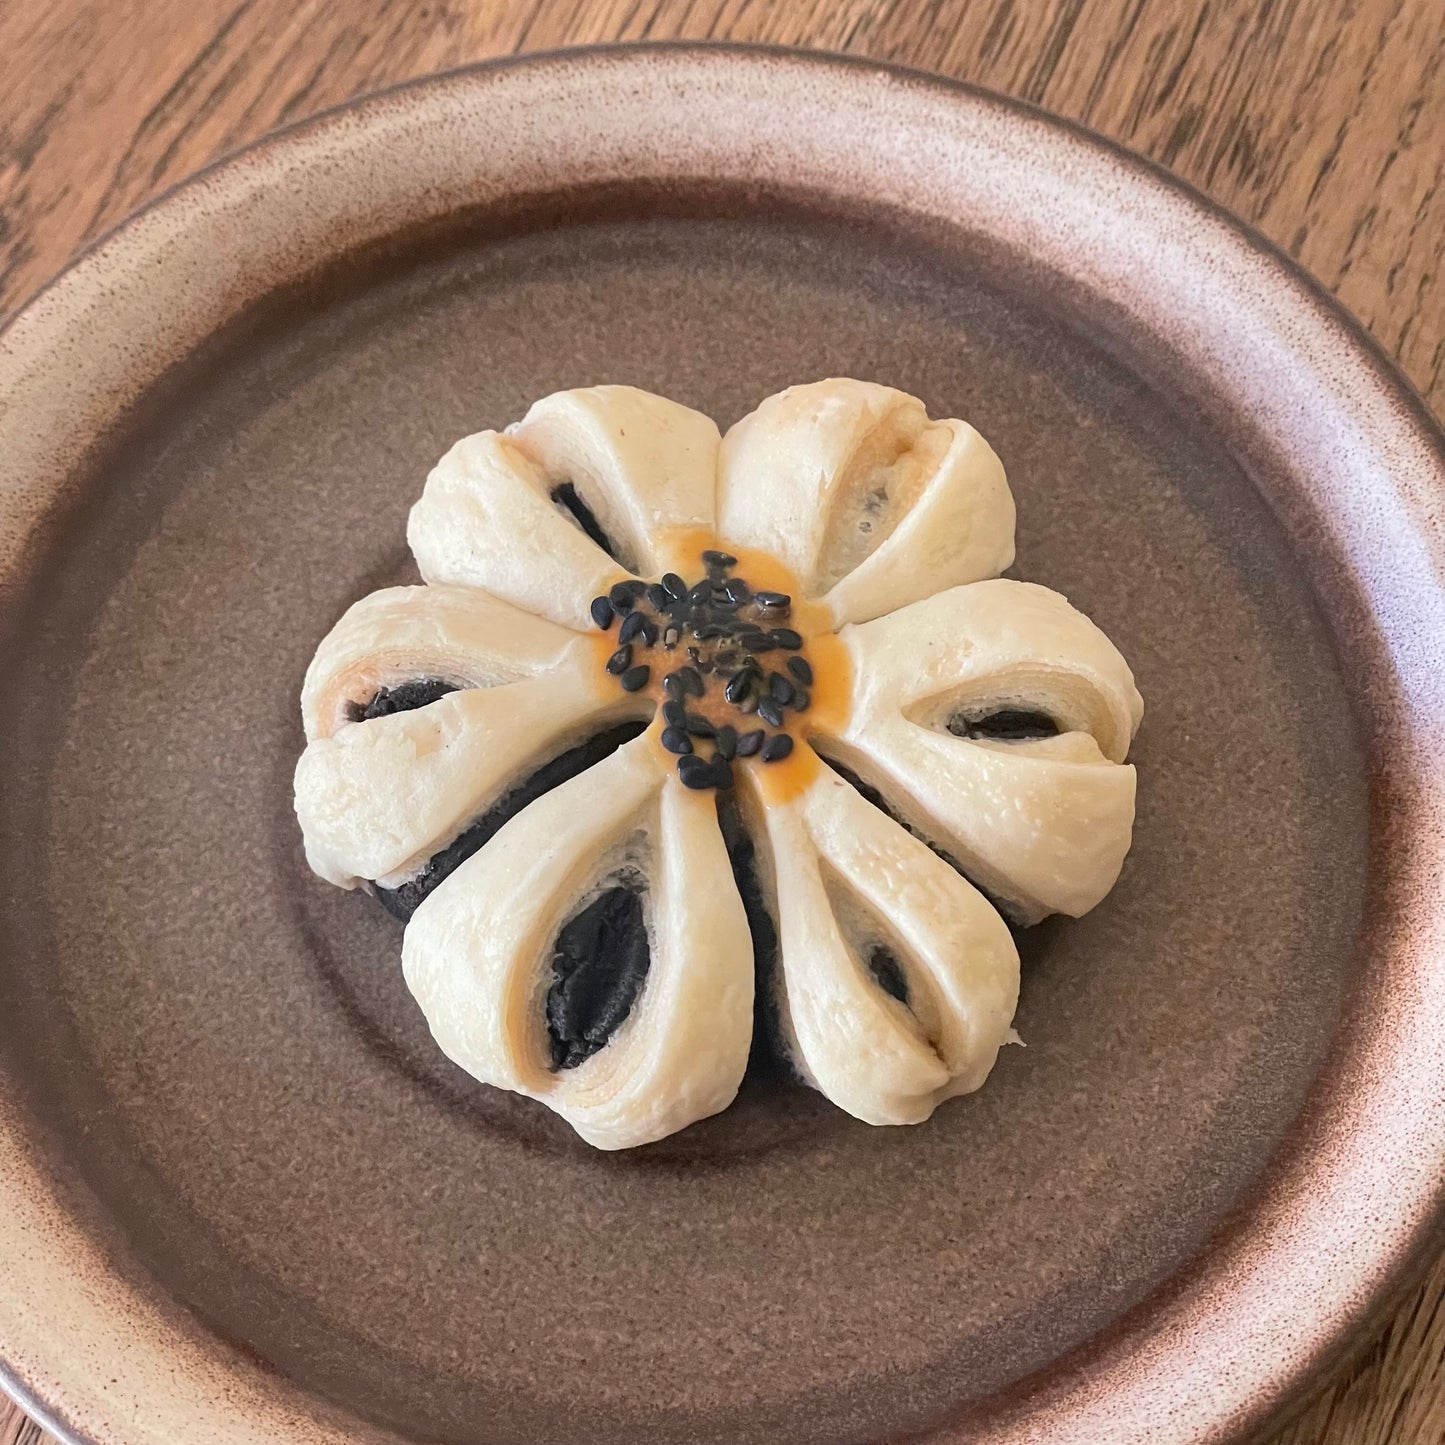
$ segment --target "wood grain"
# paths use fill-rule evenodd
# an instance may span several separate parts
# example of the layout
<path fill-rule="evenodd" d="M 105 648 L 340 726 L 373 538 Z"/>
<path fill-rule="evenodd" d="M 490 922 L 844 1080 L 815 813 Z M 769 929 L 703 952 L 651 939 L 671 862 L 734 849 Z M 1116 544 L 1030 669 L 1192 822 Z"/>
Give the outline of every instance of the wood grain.
<path fill-rule="evenodd" d="M 1445 11 L 1440 0 L 794 0 L 102 0 L 0 0 L 0 319 L 7 315 L 86 243 L 173 182 L 274 127 L 386 84 L 495 54 L 611 39 L 721 38 L 808 45 L 912 64 L 980 82 L 1081 121 L 1159 160 L 1253 223 L 1301 262 L 1363 321 L 1440 414 L 1445 405 Z M 1274 1445 L 1441 1445 L 1445 1440 L 1445 1260 L 1369 1348 Z M 36 1445 L 50 1438 L 19 1412 L 0 1403 L 0 1445 Z"/>

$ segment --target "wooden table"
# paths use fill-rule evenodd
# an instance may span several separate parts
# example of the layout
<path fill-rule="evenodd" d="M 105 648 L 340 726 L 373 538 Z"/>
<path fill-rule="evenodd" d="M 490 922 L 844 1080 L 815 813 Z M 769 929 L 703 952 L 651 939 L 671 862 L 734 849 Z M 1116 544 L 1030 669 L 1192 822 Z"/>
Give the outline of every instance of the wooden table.
<path fill-rule="evenodd" d="M 392 82 L 499 53 L 622 38 L 725 38 L 809 45 L 916 65 L 981 82 L 1079 120 L 1161 161 L 1259 227 L 1305 265 L 1365 323 L 1438 413 L 1445 411 L 1445 12 L 1442 0 L 806 0 L 84 0 L 0 0 L 0 319 L 14 309 L 79 247 L 173 182 L 272 127 Z M 1368 1350 L 1274 1445 L 1438 1445 L 1445 1440 L 1445 1260 Z M 0 1403 L 0 1445 L 32 1445 L 50 1438 L 13 1408 Z"/>

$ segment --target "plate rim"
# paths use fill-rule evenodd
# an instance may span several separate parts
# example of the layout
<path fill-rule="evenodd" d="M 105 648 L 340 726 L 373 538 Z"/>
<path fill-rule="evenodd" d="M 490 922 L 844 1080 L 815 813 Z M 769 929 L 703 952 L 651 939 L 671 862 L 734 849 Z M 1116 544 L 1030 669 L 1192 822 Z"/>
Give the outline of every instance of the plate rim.
<path fill-rule="evenodd" d="M 876 77 L 964 109 L 969 107 L 1040 125 L 1116 168 L 1127 190 L 1153 192 L 1212 222 L 1238 251 L 1264 261 L 1277 293 L 1297 311 L 1312 307 L 1371 373 L 1371 380 L 1401 431 L 1413 431 L 1418 450 L 1433 462 L 1436 479 L 1445 478 L 1445 434 L 1424 401 L 1378 343 L 1321 284 L 1275 245 L 1222 206 L 1160 165 L 1078 123 L 971 83 L 868 58 L 784 47 L 717 42 L 651 42 L 575 47 L 494 58 L 400 83 L 292 123 L 175 184 L 80 252 L 56 277 L 34 292 L 0 331 L 0 395 L 17 372 L 15 355 L 46 344 L 45 327 L 108 267 L 120 271 L 206 187 L 232 188 L 248 168 L 273 169 L 287 154 L 319 154 L 340 128 L 373 126 L 393 108 L 407 110 L 449 91 L 483 90 L 498 77 L 645 63 L 648 57 L 680 57 L 681 63 L 734 71 L 746 60 L 757 66 Z M 1241 1215 L 1209 1241 L 1201 1255 L 1104 1332 L 1042 1372 L 1007 1388 L 1020 1402 L 1012 1424 L 1001 1418 L 994 1440 L 1022 1440 L 1028 1423 L 1065 1426 L 1070 1389 L 1087 1388 L 1092 1367 L 1116 1358 L 1123 1342 L 1138 1335 L 1142 1321 L 1203 1287 L 1220 1252 L 1237 1246 L 1260 1202 L 1253 1195 Z M 1224 1439 L 1240 1428 L 1256 1430 L 1335 1362 L 1354 1336 L 1317 1337 L 1305 1355 L 1264 1381 L 1255 1376 L 1255 1390 L 1226 1401 L 1214 1390 L 1215 1415 L 1193 1439 Z M 1437 1177 L 1429 1214 L 1395 1230 L 1393 1251 L 1372 1279 L 1360 1281 L 1369 1296 L 1350 1327 L 1356 1331 L 1408 1283 L 1408 1270 L 1445 1235 L 1445 1179 Z M 49 1428 L 74 1445 L 98 1445 L 108 1437 L 81 1432 L 8 1362 L 15 1351 L 9 1340 L 0 1347 L 0 1385 Z M 0 1156 L 11 1146 L 4 1075 L 0 1073 Z M 8 472 L 0 465 L 0 524 L 14 504 Z M 1289 1172 L 1283 1160 L 1300 1146 L 1293 1132 L 1268 1173 Z M 1425 539 L 1430 558 L 1445 572 L 1445 544 L 1437 537 Z M 1353 1013 L 1342 1022 L 1334 1048 L 1363 1025 Z M 1380 823 L 1372 803 L 1371 856 L 1374 860 Z M 0 584 L 17 569 L 0 552 Z M 57 1400 L 66 1392 L 54 1381 L 50 1391 Z M 6 435 L 5 415 L 0 411 L 0 439 Z M 954 1438 L 946 1425 L 939 1438 Z"/>
<path fill-rule="evenodd" d="M 1382 381 L 1408 401 L 1423 432 L 1445 454 L 1445 419 L 1437 417 L 1416 385 L 1363 322 L 1309 270 L 1269 236 L 1199 186 L 1152 157 L 1079 120 L 1035 102 L 968 79 L 893 60 L 883 60 L 820 46 L 795 46 L 771 41 L 651 39 L 638 41 L 600 41 L 497 54 L 383 85 L 278 125 L 252 141 L 223 152 L 199 168 L 179 178 L 74 250 L 61 268 L 24 295 L 0 324 L 0 343 L 22 318 L 77 271 L 198 184 L 253 157 L 259 158 L 294 140 L 311 140 L 315 132 L 364 109 L 451 82 L 485 78 L 487 74 L 602 57 L 659 53 L 740 55 L 878 73 L 1036 120 L 1109 154 L 1125 168 L 1143 174 L 1206 213 L 1255 251 L 1268 257 L 1294 285 L 1303 287 L 1375 362 Z"/>

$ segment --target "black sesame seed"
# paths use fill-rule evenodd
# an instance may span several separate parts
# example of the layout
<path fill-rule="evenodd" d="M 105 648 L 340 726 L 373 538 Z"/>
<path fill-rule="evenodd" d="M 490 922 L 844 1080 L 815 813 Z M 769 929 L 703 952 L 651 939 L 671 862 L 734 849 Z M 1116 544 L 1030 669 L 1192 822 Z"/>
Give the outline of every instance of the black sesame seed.
<path fill-rule="evenodd" d="M 790 607 L 792 598 L 787 594 L 773 591 L 761 590 L 754 594 L 754 600 L 764 608 L 773 609 Z"/>
<path fill-rule="evenodd" d="M 778 642 L 775 635 L 766 633 L 750 633 L 742 637 L 741 641 L 744 648 L 753 653 L 763 653 L 775 650 L 783 644 Z"/>
<path fill-rule="evenodd" d="M 644 619 L 641 634 L 643 641 L 650 647 L 654 646 L 658 640 L 659 632 L 656 624 L 650 620 Z"/>
<path fill-rule="evenodd" d="M 764 762 L 772 762 L 781 760 L 787 757 L 793 750 L 793 739 L 786 733 L 776 735 L 769 739 L 762 749 L 761 757 Z"/>
<path fill-rule="evenodd" d="M 726 635 L 727 629 L 719 625 L 711 623 L 704 623 L 693 627 L 693 635 L 697 640 L 702 641 L 716 639 Z"/>
<path fill-rule="evenodd" d="M 606 664 L 607 672 L 614 675 L 619 675 L 626 671 L 631 665 L 632 649 L 630 645 L 624 645 L 615 651 L 609 658 Z"/>
<path fill-rule="evenodd" d="M 787 664 L 788 671 L 801 683 L 807 686 L 812 686 L 814 679 L 813 671 L 807 660 L 800 656 L 795 656 L 788 659 Z"/>
<path fill-rule="evenodd" d="M 612 587 L 608 595 L 610 603 L 615 612 L 619 614 L 624 614 L 631 611 L 637 598 L 629 582 L 619 582 Z"/>
<path fill-rule="evenodd" d="M 803 646 L 803 638 L 798 632 L 789 628 L 777 628 L 770 634 L 778 646 L 790 650 L 797 650 Z"/>
<path fill-rule="evenodd" d="M 619 680 L 624 690 L 630 692 L 635 692 L 646 686 L 650 678 L 650 667 L 644 664 L 630 668 L 622 674 Z"/>
<path fill-rule="evenodd" d="M 674 701 L 679 700 L 685 696 L 685 690 L 680 671 L 675 671 L 666 675 L 662 680 L 662 687 L 666 696 Z"/>
<path fill-rule="evenodd" d="M 715 786 L 715 776 L 711 763 L 694 754 L 678 758 L 677 770 L 679 778 L 685 787 L 697 790 L 707 789 Z"/>
<path fill-rule="evenodd" d="M 778 673 L 772 673 L 769 679 L 769 692 L 774 701 L 783 706 L 789 705 L 795 694 L 795 688 L 789 679 Z"/>
<path fill-rule="evenodd" d="M 792 706 L 795 711 L 800 713 L 808 711 L 811 701 L 811 695 L 806 689 L 796 688 L 794 694 Z"/>
<path fill-rule="evenodd" d="M 703 697 L 705 692 L 705 685 L 701 675 L 694 667 L 685 666 L 678 671 L 685 691 L 699 698 Z"/>
<path fill-rule="evenodd" d="M 724 690 L 724 697 L 729 704 L 736 705 L 745 697 L 751 686 L 754 674 L 751 668 L 739 673 L 728 682 Z"/>
<path fill-rule="evenodd" d="M 672 753 L 683 755 L 691 754 L 693 750 L 692 742 L 686 732 L 676 727 L 667 727 L 661 734 L 660 740 L 663 748 Z"/>
<path fill-rule="evenodd" d="M 688 590 L 687 585 L 679 575 L 673 572 L 668 572 L 661 578 L 661 584 L 672 600 L 679 600 L 686 596 Z"/>
<path fill-rule="evenodd" d="M 673 700 L 664 703 L 661 710 L 665 722 L 668 726 L 679 728 L 683 727 L 686 716 L 685 705 L 679 700 Z"/>
<path fill-rule="evenodd" d="M 752 593 L 746 582 L 740 578 L 731 578 L 724 585 L 724 589 L 729 599 L 736 605 L 742 605 L 751 599 Z"/>
<path fill-rule="evenodd" d="M 702 607 L 711 599 L 712 587 L 711 582 L 703 581 L 693 586 L 686 596 L 686 601 L 695 607 Z"/>
<path fill-rule="evenodd" d="M 701 553 L 701 558 L 706 566 L 728 568 L 737 565 L 738 560 L 735 556 L 719 550 L 708 550 Z"/>
<path fill-rule="evenodd" d="M 669 606 L 671 599 L 665 588 L 659 583 L 655 583 L 648 586 L 645 594 L 648 601 L 653 608 L 659 611 L 663 611 Z"/>
<path fill-rule="evenodd" d="M 720 756 L 715 756 L 711 763 L 711 769 L 715 787 L 721 790 L 726 790 L 732 788 L 734 781 L 733 770 L 728 760 Z"/>
<path fill-rule="evenodd" d="M 683 725 L 688 733 L 697 737 L 710 738 L 715 736 L 716 730 L 714 724 L 704 718 L 694 715 L 687 715 Z"/>
<path fill-rule="evenodd" d="M 757 753 L 763 746 L 766 734 L 763 729 L 754 729 L 740 735 L 737 739 L 735 752 L 737 757 L 748 757 Z"/>
<path fill-rule="evenodd" d="M 680 631 L 678 627 L 674 626 L 669 626 L 666 630 L 663 637 L 664 647 L 668 650 L 673 650 L 678 645 L 680 638 Z"/>
<path fill-rule="evenodd" d="M 618 637 L 619 642 L 625 644 L 636 640 L 643 632 L 647 625 L 647 619 L 641 612 L 633 611 L 625 617 L 619 630 Z"/>
<path fill-rule="evenodd" d="M 739 605 L 738 600 L 734 598 L 726 586 L 719 585 L 712 589 L 710 600 L 713 606 L 725 610 L 733 610 Z"/>
<path fill-rule="evenodd" d="M 778 704 L 770 697 L 766 697 L 759 700 L 757 706 L 757 715 L 765 722 L 774 727 L 782 726 L 782 713 Z"/>
<path fill-rule="evenodd" d="M 726 761 L 731 761 L 735 755 L 738 739 L 736 729 L 729 725 L 724 725 L 717 728 L 716 733 L 716 743 L 717 755 Z"/>
<path fill-rule="evenodd" d="M 615 615 L 611 602 L 607 596 L 600 596 L 593 599 L 590 604 L 590 613 L 595 624 L 602 630 L 609 630 Z"/>

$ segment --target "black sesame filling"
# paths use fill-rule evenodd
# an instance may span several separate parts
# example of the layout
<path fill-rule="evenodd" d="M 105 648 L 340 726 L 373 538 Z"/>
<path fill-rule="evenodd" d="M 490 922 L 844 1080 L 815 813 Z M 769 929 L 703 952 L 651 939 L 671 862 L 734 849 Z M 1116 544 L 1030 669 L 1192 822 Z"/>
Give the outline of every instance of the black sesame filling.
<path fill-rule="evenodd" d="M 406 922 L 421 903 L 443 881 L 496 834 L 505 823 L 538 798 L 599 763 L 644 731 L 644 724 L 631 722 L 609 729 L 549 761 L 518 786 L 504 795 L 485 815 L 429 860 L 424 869 L 415 877 L 393 889 L 373 884 L 374 895 L 390 913 Z"/>
<path fill-rule="evenodd" d="M 961 713 L 950 719 L 947 725 L 949 732 L 957 736 L 977 740 L 1023 741 L 1057 736 L 1060 730 L 1056 721 L 1044 713 L 1022 709 L 1001 709 L 978 716 L 970 716 Z"/>
<path fill-rule="evenodd" d="M 780 1022 L 777 997 L 779 950 L 776 926 L 764 898 L 756 850 L 732 795 L 718 795 L 718 816 L 735 883 L 744 909 L 752 942 L 755 977 L 754 1002 L 754 1025 L 747 1073 L 755 1077 L 794 1077 Z"/>
<path fill-rule="evenodd" d="M 872 949 L 867 960 L 868 969 L 879 986 L 893 998 L 907 1006 L 909 999 L 909 992 L 905 974 L 895 955 L 886 948 L 879 946 Z"/>
<path fill-rule="evenodd" d="M 662 746 L 677 756 L 678 777 L 688 788 L 725 790 L 733 784 L 733 760 L 755 756 L 768 763 L 788 757 L 794 745 L 785 730 L 789 713 L 802 713 L 810 706 L 814 669 L 800 654 L 805 639 L 786 625 L 793 599 L 785 593 L 753 589 L 745 579 L 731 574 L 738 560 L 729 553 L 710 549 L 700 554 L 706 575 L 691 585 L 675 572 L 650 585 L 634 578 L 617 584 L 591 603 L 590 612 L 599 629 L 608 630 L 619 620 L 617 644 L 606 665 L 625 691 L 641 691 L 659 670 L 664 693 Z M 689 709 L 690 700 L 702 701 L 720 693 L 720 701 L 736 712 L 736 723 L 719 724 Z M 755 716 L 763 729 L 748 725 Z"/>
<path fill-rule="evenodd" d="M 575 1068 L 603 1048 L 627 1018 L 645 980 L 651 958 L 640 887 L 631 881 L 607 889 L 565 924 L 558 934 L 552 965 L 553 979 L 546 998 L 546 1020 L 554 1070 Z"/>
<path fill-rule="evenodd" d="M 620 560 L 617 548 L 601 526 L 595 514 L 577 492 L 573 483 L 565 482 L 554 487 L 550 494 L 552 501 L 565 511 L 591 540 L 616 560 Z"/>
<path fill-rule="evenodd" d="M 367 702 L 352 702 L 347 705 L 347 716 L 350 721 L 363 721 L 422 708 L 459 689 L 457 684 L 438 679 L 420 679 L 401 684 L 392 688 L 382 688 Z"/>

